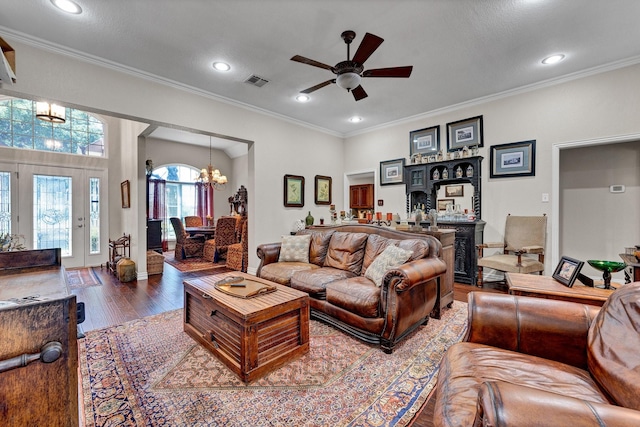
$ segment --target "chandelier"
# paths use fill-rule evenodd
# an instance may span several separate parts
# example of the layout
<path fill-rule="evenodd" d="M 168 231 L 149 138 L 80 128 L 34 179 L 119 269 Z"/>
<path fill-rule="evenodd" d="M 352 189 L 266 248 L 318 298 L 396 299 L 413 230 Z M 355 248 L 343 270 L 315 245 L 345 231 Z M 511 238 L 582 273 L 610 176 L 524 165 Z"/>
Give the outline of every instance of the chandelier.
<path fill-rule="evenodd" d="M 50 104 L 46 102 L 36 102 L 36 117 L 42 120 L 54 123 L 65 123 L 65 107 L 55 104 Z"/>
<path fill-rule="evenodd" d="M 212 154 L 211 135 L 210 137 L 210 150 L 209 155 L 210 159 L 207 167 L 202 169 L 198 178 L 197 177 L 197 182 L 208 184 L 216 189 L 222 189 L 227 182 L 227 177 L 221 174 L 219 170 L 213 168 L 211 160 Z"/>

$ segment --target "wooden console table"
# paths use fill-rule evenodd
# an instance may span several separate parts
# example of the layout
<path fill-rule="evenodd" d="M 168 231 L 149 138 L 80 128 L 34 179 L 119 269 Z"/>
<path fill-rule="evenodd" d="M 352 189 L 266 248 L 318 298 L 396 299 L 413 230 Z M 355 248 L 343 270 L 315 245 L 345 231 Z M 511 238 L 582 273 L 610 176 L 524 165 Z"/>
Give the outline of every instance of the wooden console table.
<path fill-rule="evenodd" d="M 563 285 L 551 277 L 531 274 L 513 273 L 505 273 L 506 279 L 509 290 L 509 294 L 542 298 L 568 301 L 591 305 L 602 306 L 614 289 L 608 289 L 589 287 L 576 280 L 571 288 Z"/>
<path fill-rule="evenodd" d="M 7 426 L 29 425 L 38 426 L 66 426 L 75 427 L 79 426 L 78 404 L 77 304 L 75 295 L 69 293 L 65 269 L 61 264 L 60 248 L 52 249 L 0 252 L 0 328 L 3 332 L 3 338 L 0 342 L 0 392 L 3 408 L 0 412 L 0 425 Z"/>

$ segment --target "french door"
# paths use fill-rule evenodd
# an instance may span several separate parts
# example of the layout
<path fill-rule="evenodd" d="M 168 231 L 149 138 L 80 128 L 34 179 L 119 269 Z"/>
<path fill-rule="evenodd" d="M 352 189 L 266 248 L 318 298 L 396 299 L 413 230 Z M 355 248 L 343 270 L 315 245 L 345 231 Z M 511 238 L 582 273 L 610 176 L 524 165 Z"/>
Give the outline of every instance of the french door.
<path fill-rule="evenodd" d="M 16 222 L 12 224 L 13 233 L 23 235 L 26 241 L 26 247 L 30 249 L 61 248 L 63 264 L 67 268 L 99 265 L 107 258 L 105 253 L 107 246 L 105 237 L 107 228 L 106 219 L 107 204 L 103 202 L 106 198 L 106 171 L 19 164 L 17 178 L 17 207 Z"/>

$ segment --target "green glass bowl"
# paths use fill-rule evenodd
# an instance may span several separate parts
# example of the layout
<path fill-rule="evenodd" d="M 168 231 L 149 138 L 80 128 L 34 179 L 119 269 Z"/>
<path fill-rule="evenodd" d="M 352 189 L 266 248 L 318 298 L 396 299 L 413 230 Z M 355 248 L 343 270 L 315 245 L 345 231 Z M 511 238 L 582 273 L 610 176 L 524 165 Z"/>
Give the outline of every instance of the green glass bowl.
<path fill-rule="evenodd" d="M 623 270 L 626 266 L 626 264 L 622 262 L 611 261 L 595 260 L 588 260 L 587 263 L 594 268 L 600 271 L 614 273 Z"/>

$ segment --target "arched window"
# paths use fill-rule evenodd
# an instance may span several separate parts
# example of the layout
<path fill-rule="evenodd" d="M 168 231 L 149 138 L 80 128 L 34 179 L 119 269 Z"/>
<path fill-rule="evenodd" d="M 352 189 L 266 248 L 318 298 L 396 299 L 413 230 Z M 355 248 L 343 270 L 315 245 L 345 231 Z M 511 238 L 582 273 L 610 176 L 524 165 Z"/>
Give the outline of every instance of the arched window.
<path fill-rule="evenodd" d="M 0 146 L 31 150 L 48 151 L 91 156 L 104 157 L 105 153 L 104 132 L 104 125 L 99 119 L 86 112 L 70 108 L 65 108 L 65 123 L 54 123 L 41 120 L 36 117 L 36 102 L 31 100 L 9 98 L 0 100 Z"/>
<path fill-rule="evenodd" d="M 182 219 L 186 216 L 196 215 L 196 189 L 195 182 L 201 172 L 197 169 L 189 166 L 173 164 L 175 165 L 167 165 L 154 169 L 152 178 L 162 179 L 166 181 L 166 197 L 165 201 L 167 218 L 173 217 L 177 217 Z M 169 239 L 175 239 L 175 235 L 172 227 L 168 227 L 167 234 Z"/>

